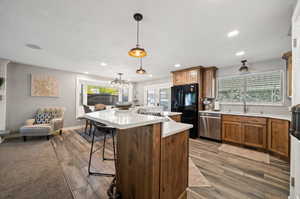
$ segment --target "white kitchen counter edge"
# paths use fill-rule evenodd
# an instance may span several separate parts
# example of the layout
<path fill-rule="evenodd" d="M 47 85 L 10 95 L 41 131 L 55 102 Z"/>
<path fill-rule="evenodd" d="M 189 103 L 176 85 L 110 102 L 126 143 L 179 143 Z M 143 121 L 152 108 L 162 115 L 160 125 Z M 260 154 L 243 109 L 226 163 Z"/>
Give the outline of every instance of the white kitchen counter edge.
<path fill-rule="evenodd" d="M 279 115 L 267 114 L 251 113 L 244 113 L 230 112 L 214 111 L 200 111 L 198 112 L 205 113 L 217 113 L 225 115 L 234 115 L 254 117 L 263 117 L 275 119 L 279 119 L 291 121 L 291 115 Z"/>
<path fill-rule="evenodd" d="M 132 128 L 149 125 L 158 123 L 162 123 L 167 120 L 166 119 L 166 118 L 154 116 L 150 116 L 152 120 L 137 122 L 125 124 L 118 124 L 116 120 L 116 123 L 115 121 L 111 122 L 107 120 L 103 119 L 102 119 L 99 117 L 93 117 L 89 116 L 89 112 L 88 114 L 86 114 L 82 117 L 93 121 L 94 121 L 102 123 L 106 125 L 111 126 L 114 128 L 123 130 L 126 129 Z M 138 117 L 141 115 L 137 114 L 134 114 L 134 116 Z M 143 118 L 146 115 L 142 115 Z M 126 114 L 125 112 L 124 114 Z"/>
<path fill-rule="evenodd" d="M 169 121 L 167 122 L 163 122 L 162 127 L 162 138 L 163 138 L 179 133 L 190 129 L 193 128 L 193 125 L 189 124 L 182 123 L 173 121 Z"/>

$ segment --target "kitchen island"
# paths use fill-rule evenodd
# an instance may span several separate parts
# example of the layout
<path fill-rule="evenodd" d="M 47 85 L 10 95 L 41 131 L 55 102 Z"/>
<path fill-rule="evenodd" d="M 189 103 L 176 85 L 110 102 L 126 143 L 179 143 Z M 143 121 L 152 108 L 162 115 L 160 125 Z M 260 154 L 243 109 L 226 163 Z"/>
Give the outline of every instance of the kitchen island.
<path fill-rule="evenodd" d="M 84 118 L 94 121 L 102 123 L 116 128 L 117 134 L 117 171 L 116 175 L 117 183 L 117 188 L 121 195 L 122 199 L 169 199 L 186 198 L 186 189 L 188 185 L 188 131 L 193 125 L 169 121 L 166 118 L 148 115 L 144 115 L 131 112 L 124 112 L 113 110 L 106 110 L 86 114 Z"/>

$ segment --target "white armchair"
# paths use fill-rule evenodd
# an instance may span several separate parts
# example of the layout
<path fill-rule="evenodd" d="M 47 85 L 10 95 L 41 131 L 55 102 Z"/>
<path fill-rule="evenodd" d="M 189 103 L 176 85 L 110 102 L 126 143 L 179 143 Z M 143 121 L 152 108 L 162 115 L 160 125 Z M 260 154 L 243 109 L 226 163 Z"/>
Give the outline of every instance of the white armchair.
<path fill-rule="evenodd" d="M 20 128 L 20 132 L 23 137 L 24 141 L 26 141 L 26 137 L 29 136 L 46 136 L 48 140 L 49 139 L 49 135 L 53 134 L 54 132 L 59 131 L 62 135 L 62 131 L 64 122 L 64 114 L 65 108 L 50 107 L 48 108 L 41 108 L 37 110 L 35 117 L 35 119 L 29 119 L 25 121 L 25 125 Z"/>

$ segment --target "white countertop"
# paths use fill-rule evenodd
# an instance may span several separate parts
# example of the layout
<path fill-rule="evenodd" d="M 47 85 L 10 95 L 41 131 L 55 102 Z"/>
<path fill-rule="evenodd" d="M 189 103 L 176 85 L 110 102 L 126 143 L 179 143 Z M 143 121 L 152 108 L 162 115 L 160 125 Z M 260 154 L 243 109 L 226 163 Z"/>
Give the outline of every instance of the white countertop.
<path fill-rule="evenodd" d="M 105 124 L 114 127 L 118 129 L 125 129 L 153 124 L 162 122 L 162 137 L 170 136 L 187 130 L 193 127 L 193 125 L 189 124 L 182 123 L 176 122 L 170 119 L 168 122 L 168 118 L 149 115 L 139 114 L 130 111 L 126 111 L 122 112 L 114 110 L 105 110 L 103 111 L 92 112 L 82 116 L 85 118 Z M 182 113 L 174 113 L 175 116 Z M 165 116 L 170 116 L 170 112 Z"/>
<path fill-rule="evenodd" d="M 85 115 L 84 118 L 85 118 L 105 124 L 113 127 L 119 129 L 125 129 L 153 124 L 158 123 L 165 121 L 166 121 L 166 118 L 149 115 L 138 114 L 130 111 L 126 111 L 122 112 L 123 111 L 109 110 L 104 110 L 102 111 L 92 112 Z"/>
<path fill-rule="evenodd" d="M 165 122 L 163 123 L 162 128 L 162 136 L 163 138 L 166 137 L 182 132 L 187 130 L 193 128 L 193 125 L 189 124 L 182 123 L 176 122 L 172 120 L 171 120 L 167 122 Z"/>
<path fill-rule="evenodd" d="M 180 115 L 183 113 L 179 112 L 175 112 L 163 111 L 164 112 L 160 112 L 162 116 L 171 116 Z"/>
<path fill-rule="evenodd" d="M 289 115 L 290 114 L 284 115 L 268 114 L 252 113 L 246 113 L 236 112 L 220 111 L 200 111 L 198 112 L 207 113 L 215 113 L 231 115 L 249 116 L 258 117 L 262 117 L 278 119 L 286 120 L 291 121 L 291 114 Z"/>

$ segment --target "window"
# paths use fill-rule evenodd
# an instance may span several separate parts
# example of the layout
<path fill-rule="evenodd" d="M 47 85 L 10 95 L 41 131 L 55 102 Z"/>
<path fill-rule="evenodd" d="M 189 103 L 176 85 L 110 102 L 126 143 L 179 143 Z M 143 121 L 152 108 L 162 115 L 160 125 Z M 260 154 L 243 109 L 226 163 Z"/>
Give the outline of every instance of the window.
<path fill-rule="evenodd" d="M 147 105 L 155 105 L 156 103 L 155 89 L 153 88 L 148 88 L 147 91 Z"/>
<path fill-rule="evenodd" d="M 158 85 L 153 85 L 145 87 L 144 90 L 144 104 L 150 106 L 158 105 L 162 107 L 164 111 L 165 110 L 170 110 L 171 92 L 170 84 L 156 84 Z"/>
<path fill-rule="evenodd" d="M 275 71 L 271 72 L 267 72 L 258 74 L 250 74 L 239 76 L 222 78 L 218 80 L 218 98 L 220 102 L 225 103 L 241 103 L 245 99 L 248 104 L 279 104 L 277 105 L 283 104 L 283 97 L 282 80 L 283 76 L 282 71 Z"/>
<path fill-rule="evenodd" d="M 164 110 L 169 110 L 170 108 L 170 95 L 171 89 L 169 88 L 160 88 L 159 91 L 159 102 L 160 106 L 162 106 Z"/>
<path fill-rule="evenodd" d="M 87 85 L 87 105 L 89 106 L 93 106 L 96 104 L 114 105 L 118 100 L 119 94 L 119 90 L 115 88 L 105 87 L 101 86 Z"/>

